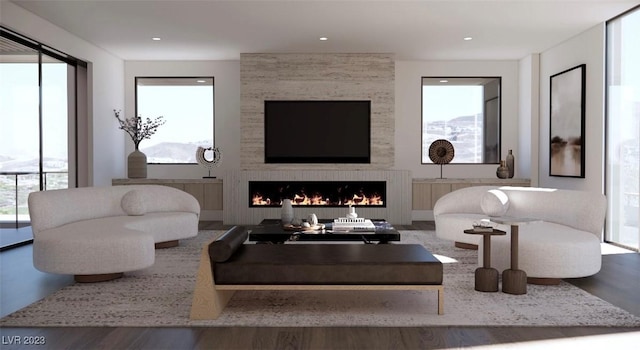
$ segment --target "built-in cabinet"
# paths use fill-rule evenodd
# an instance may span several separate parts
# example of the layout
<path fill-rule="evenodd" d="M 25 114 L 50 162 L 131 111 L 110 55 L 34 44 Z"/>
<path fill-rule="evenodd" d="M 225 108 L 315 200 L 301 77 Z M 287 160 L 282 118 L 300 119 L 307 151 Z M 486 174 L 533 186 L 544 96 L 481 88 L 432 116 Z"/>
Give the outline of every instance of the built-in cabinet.
<path fill-rule="evenodd" d="M 500 179 L 497 178 L 493 179 L 413 179 L 412 184 L 412 210 L 432 210 L 437 200 L 444 195 L 461 188 L 473 186 L 512 186 L 529 187 L 531 182 L 530 179 Z"/>
<path fill-rule="evenodd" d="M 221 179 L 112 179 L 112 185 L 129 185 L 150 184 L 170 186 L 186 192 L 194 196 L 198 201 L 202 210 L 223 210 L 223 183 Z"/>

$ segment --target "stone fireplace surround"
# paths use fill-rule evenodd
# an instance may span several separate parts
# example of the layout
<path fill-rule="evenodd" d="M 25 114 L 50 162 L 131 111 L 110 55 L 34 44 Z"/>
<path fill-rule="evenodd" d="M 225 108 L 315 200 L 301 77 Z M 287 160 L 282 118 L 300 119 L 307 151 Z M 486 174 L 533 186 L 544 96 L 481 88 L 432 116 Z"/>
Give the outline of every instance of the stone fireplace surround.
<path fill-rule="evenodd" d="M 376 170 L 381 169 L 389 169 L 394 166 L 395 106 L 395 63 L 393 54 L 373 53 L 243 53 L 240 57 L 240 76 L 241 82 L 240 101 L 241 105 L 240 116 L 241 135 L 240 142 L 240 168 L 248 170 L 271 170 L 294 169 L 298 170 L 327 169 L 353 170 L 358 169 Z M 371 100 L 371 163 L 365 164 L 265 164 L 264 159 L 264 100 Z M 291 130 L 291 135 L 303 142 L 312 142 L 317 135 L 308 130 Z"/>
<path fill-rule="evenodd" d="M 385 53 L 243 53 L 240 57 L 240 124 L 241 128 L 240 149 L 240 170 L 230 171 L 223 176 L 223 224 L 257 224 L 265 218 L 280 218 L 280 208 L 250 208 L 248 202 L 248 181 L 386 181 L 386 208 L 356 208 L 360 217 L 385 219 L 393 224 L 411 224 L 412 186 L 410 171 L 388 170 L 394 165 L 395 107 L 395 63 L 393 54 Z M 371 164 L 264 164 L 264 100 L 371 100 Z M 348 208 L 310 208 L 296 207 L 293 214 L 304 219 L 312 212 L 325 219 L 344 216 Z M 307 141 L 310 137 L 306 130 L 292 130 L 292 135 Z"/>
<path fill-rule="evenodd" d="M 386 181 L 387 199 L 387 207 L 358 207 L 357 212 L 360 217 L 381 219 L 385 219 L 392 224 L 402 225 L 411 224 L 412 204 L 412 182 L 410 170 L 352 170 L 293 170 L 271 171 L 237 170 L 225 173 L 223 181 L 223 223 L 229 225 L 253 225 L 258 224 L 264 219 L 275 219 L 280 218 L 281 209 L 272 207 L 250 207 L 247 199 L 249 195 L 249 181 Z M 295 207 L 294 212 L 295 217 L 304 218 L 314 212 L 319 218 L 328 219 L 340 217 L 344 217 L 347 211 L 347 207 Z"/>

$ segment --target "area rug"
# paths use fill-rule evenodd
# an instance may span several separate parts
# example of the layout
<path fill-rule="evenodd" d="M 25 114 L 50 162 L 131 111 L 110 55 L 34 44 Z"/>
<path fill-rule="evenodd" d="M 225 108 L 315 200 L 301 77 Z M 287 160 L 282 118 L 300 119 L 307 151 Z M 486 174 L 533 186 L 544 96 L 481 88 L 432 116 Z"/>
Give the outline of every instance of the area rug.
<path fill-rule="evenodd" d="M 188 319 L 201 248 L 204 243 L 219 235 L 222 231 L 201 231 L 197 237 L 182 241 L 179 247 L 157 250 L 154 267 L 126 274 L 124 278 L 108 282 L 91 284 L 73 284 L 39 301 L 0 320 L 0 326 L 65 327 L 90 326 L 125 327 L 156 326 L 178 327 L 189 326 L 268 326 L 272 327 L 319 326 L 423 326 L 445 325 L 450 326 L 597 326 L 640 327 L 640 318 L 565 282 L 555 286 L 528 285 L 528 293 L 524 295 L 511 295 L 503 293 L 483 293 L 474 291 L 474 272 L 477 262 L 477 252 L 455 248 L 451 242 L 438 239 L 432 231 L 401 231 L 401 243 L 421 243 L 444 263 L 444 315 L 437 315 L 437 299 L 434 291 L 299 291 L 293 292 L 271 291 L 238 291 L 217 320 L 193 321 Z"/>

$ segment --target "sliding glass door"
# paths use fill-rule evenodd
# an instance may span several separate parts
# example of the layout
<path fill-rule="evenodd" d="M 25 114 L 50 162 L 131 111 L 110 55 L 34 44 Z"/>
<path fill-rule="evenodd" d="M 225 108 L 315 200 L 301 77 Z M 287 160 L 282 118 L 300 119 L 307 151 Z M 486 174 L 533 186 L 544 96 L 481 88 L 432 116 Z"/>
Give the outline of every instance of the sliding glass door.
<path fill-rule="evenodd" d="M 638 250 L 640 246 L 639 216 L 640 212 L 639 200 L 640 178 L 640 74 L 640 36 L 640 7 L 606 23 L 607 25 L 607 137 L 606 192 L 608 200 L 607 233 L 605 240 Z"/>
<path fill-rule="evenodd" d="M 75 187 L 75 173 L 69 173 L 70 156 L 76 153 L 71 151 L 75 145 L 75 76 L 76 66 L 60 57 L 57 53 L 44 50 L 42 46 L 25 38 L 15 35 L 3 29 L 0 38 L 0 123 L 0 203 L 0 227 L 29 223 L 27 200 L 29 192 L 52 189 Z"/>
<path fill-rule="evenodd" d="M 74 67 L 55 59 L 47 57 L 46 62 L 42 62 L 42 128 L 41 132 L 42 158 L 42 171 L 43 189 L 69 188 L 69 91 L 73 91 L 74 79 L 69 79 L 68 74 L 74 72 Z"/>
<path fill-rule="evenodd" d="M 28 193 L 39 190 L 39 104 L 39 51 L 3 37 L 0 37 L 2 43 L 0 55 L 0 103 L 0 125 L 0 187 L 0 222 L 17 224 L 26 221 L 28 213 L 26 202 Z"/>

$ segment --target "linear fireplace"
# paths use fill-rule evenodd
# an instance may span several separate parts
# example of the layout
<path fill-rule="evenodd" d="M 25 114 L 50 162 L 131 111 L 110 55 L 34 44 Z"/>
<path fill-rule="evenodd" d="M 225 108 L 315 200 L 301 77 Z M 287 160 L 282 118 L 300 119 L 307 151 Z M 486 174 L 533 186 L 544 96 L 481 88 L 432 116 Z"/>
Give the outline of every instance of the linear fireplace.
<path fill-rule="evenodd" d="M 386 181 L 249 181 L 249 207 L 280 207 L 284 199 L 291 199 L 293 206 L 331 207 L 356 206 L 386 208 Z"/>
<path fill-rule="evenodd" d="M 412 179 L 411 172 L 407 170 L 348 170 L 333 169 L 329 170 L 229 170 L 224 173 L 223 190 L 223 224 L 228 225 L 258 225 L 262 220 L 280 218 L 281 214 L 281 206 L 252 206 L 249 182 L 267 182 L 274 181 L 283 184 L 291 184 L 295 182 L 332 182 L 343 183 L 347 182 L 356 183 L 381 181 L 385 183 L 385 191 L 380 191 L 383 196 L 383 206 L 360 206 L 355 209 L 359 217 L 370 218 L 382 218 L 393 224 L 400 225 L 406 225 L 411 224 L 412 216 Z M 313 213 L 320 219 L 330 219 L 344 216 L 348 211 L 345 206 L 336 207 L 324 206 L 298 205 L 294 208 L 294 217 L 304 218 Z M 263 193 L 263 200 L 267 200 Z"/>

